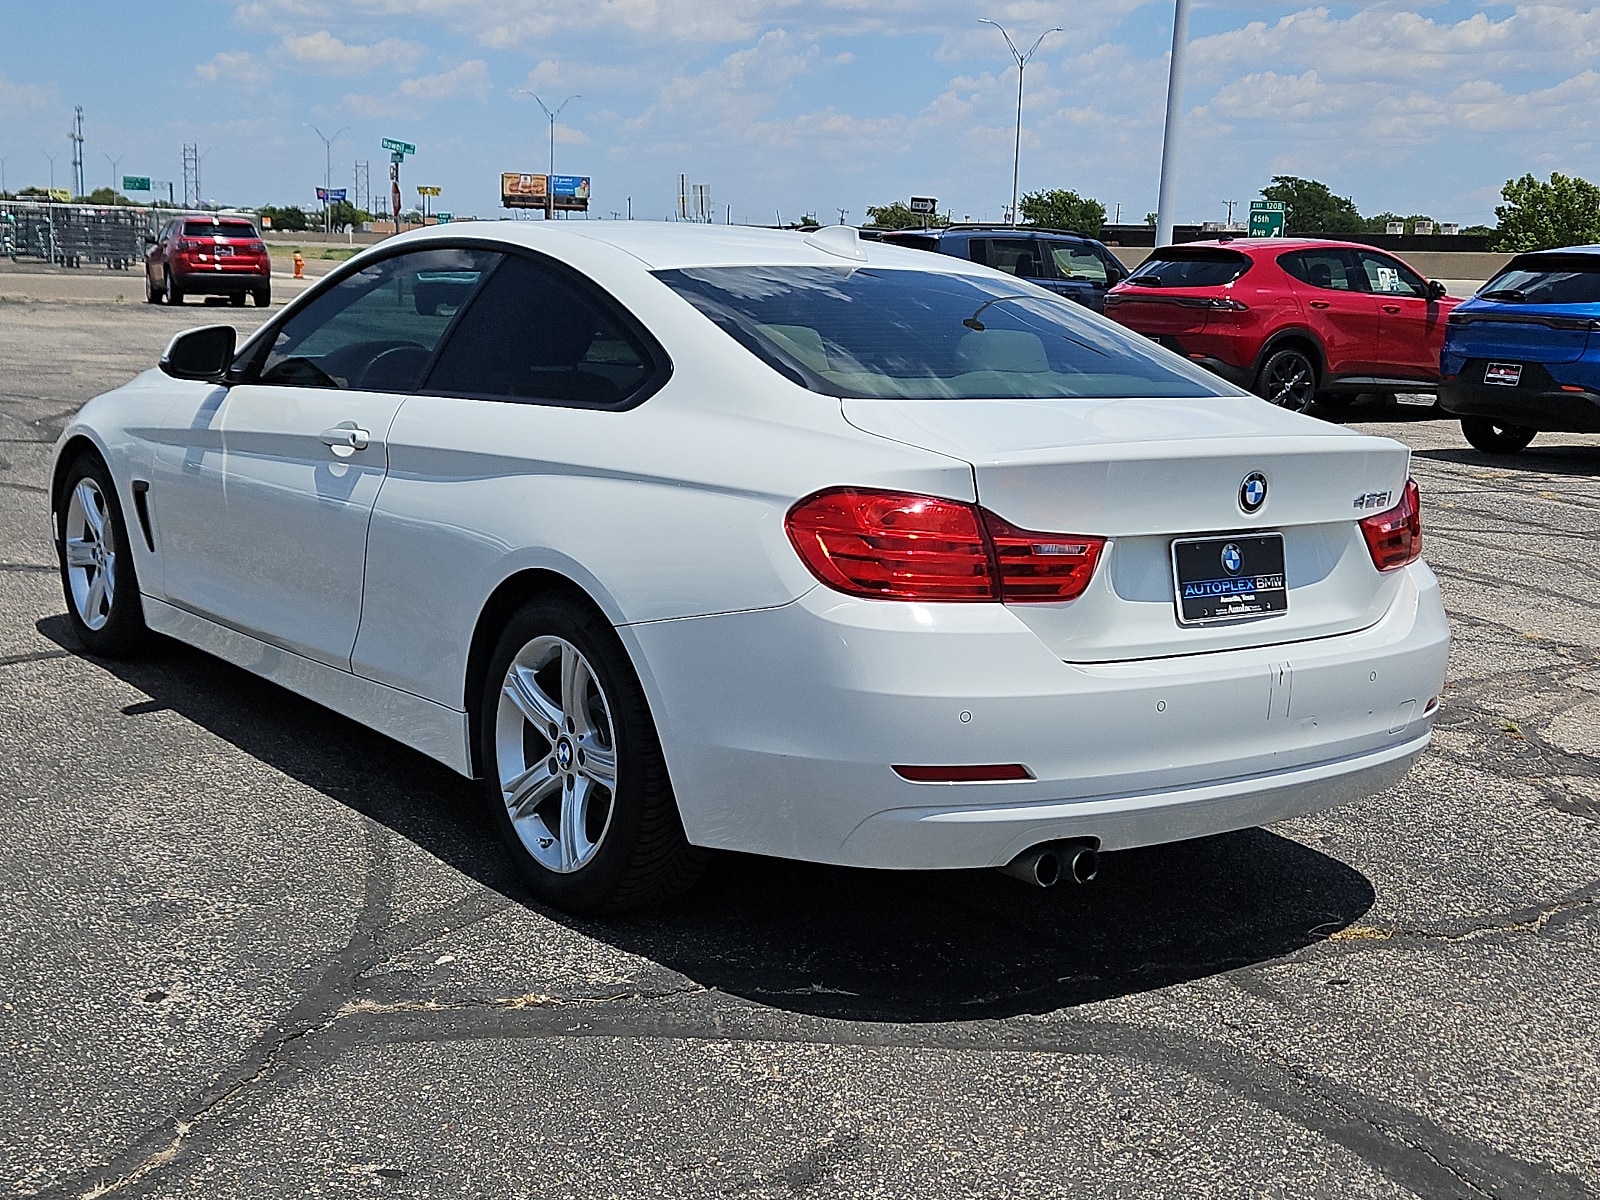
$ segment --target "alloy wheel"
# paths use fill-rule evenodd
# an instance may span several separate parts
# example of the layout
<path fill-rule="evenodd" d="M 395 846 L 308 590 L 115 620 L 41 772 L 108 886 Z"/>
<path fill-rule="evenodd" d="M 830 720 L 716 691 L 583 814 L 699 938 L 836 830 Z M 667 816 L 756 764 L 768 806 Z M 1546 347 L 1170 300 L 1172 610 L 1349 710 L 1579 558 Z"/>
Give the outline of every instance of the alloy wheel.
<path fill-rule="evenodd" d="M 1272 404 L 1301 413 L 1309 408 L 1315 393 L 1316 381 L 1314 367 L 1303 355 L 1291 352 L 1274 356 L 1264 375 L 1262 393 Z"/>
<path fill-rule="evenodd" d="M 86 477 L 79 480 L 71 493 L 66 512 L 64 541 L 67 576 L 76 613 L 86 627 L 94 632 L 104 628 L 110 618 L 115 597 L 117 553 L 113 525 L 105 496 L 94 479 Z"/>
<path fill-rule="evenodd" d="M 574 874 L 594 859 L 610 830 L 617 784 L 617 755 L 611 704 L 590 662 L 572 643 L 555 636 L 541 636 L 527 643 L 511 661 L 500 688 L 495 727 L 495 755 L 501 797 L 516 833 L 529 854 L 545 869 L 560 874 Z"/>

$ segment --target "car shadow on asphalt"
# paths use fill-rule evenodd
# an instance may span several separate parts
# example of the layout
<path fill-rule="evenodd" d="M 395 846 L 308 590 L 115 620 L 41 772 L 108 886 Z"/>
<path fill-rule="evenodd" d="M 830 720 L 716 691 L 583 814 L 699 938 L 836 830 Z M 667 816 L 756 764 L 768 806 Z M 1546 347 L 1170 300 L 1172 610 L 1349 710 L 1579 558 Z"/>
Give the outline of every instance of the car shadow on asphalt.
<path fill-rule="evenodd" d="M 1290 955 L 1358 920 L 1375 902 L 1372 884 L 1353 868 L 1300 842 L 1260 829 L 1101 856 L 1099 878 L 1087 885 L 1036 889 L 993 871 L 897 872 L 839 868 L 735 854 L 716 855 L 701 886 L 686 899 L 660 911 L 606 920 L 573 918 L 533 902 L 501 847 L 472 785 L 438 763 L 230 665 L 164 639 L 151 659 L 116 663 L 83 656 L 63 615 L 38 621 L 41 634 L 149 696 L 122 711 L 133 721 L 169 709 L 258 760 L 385 827 L 476 882 L 585 936 L 644 957 L 701 985 L 771 1007 L 825 1018 L 903 1022 L 964 1021 L 1036 1014 L 1205 978 Z"/>
<path fill-rule="evenodd" d="M 1480 467 L 1489 467 L 1501 470 L 1536 472 L 1540 474 L 1579 477 L 1600 477 L 1600 439 L 1592 445 L 1552 445 L 1540 446 L 1537 442 L 1515 455 L 1491 455 L 1466 447 L 1458 448 L 1413 449 L 1413 457 Z"/>

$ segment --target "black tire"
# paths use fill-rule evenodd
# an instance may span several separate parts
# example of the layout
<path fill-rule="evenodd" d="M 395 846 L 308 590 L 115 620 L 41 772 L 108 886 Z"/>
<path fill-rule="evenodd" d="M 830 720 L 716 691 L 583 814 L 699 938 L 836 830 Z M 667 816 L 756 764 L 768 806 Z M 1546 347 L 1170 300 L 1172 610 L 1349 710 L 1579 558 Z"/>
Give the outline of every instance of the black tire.
<path fill-rule="evenodd" d="M 154 305 L 162 303 L 163 297 L 161 290 L 156 285 L 147 268 L 145 272 L 146 298 L 146 303 Z"/>
<path fill-rule="evenodd" d="M 686 892 L 698 881 L 710 854 L 687 843 L 649 706 L 624 648 L 611 625 L 576 595 L 552 594 L 531 600 L 512 617 L 491 655 L 479 711 L 479 745 L 485 803 L 523 878 L 538 899 L 573 914 L 613 913 L 661 904 Z M 563 704 L 562 663 L 576 660 L 582 700 Z M 608 751 L 612 765 L 609 790 L 586 776 L 584 748 L 589 748 L 589 771 Z M 513 664 L 542 705 L 512 699 L 507 687 Z M 527 797 L 514 820 L 503 779 L 525 781 L 511 790 Z M 561 818 L 571 812 L 575 834 L 570 844 Z M 590 732 L 575 728 L 570 712 L 581 712 Z M 529 720 L 530 709 L 552 715 Z M 581 791 L 583 822 L 576 820 Z"/>
<path fill-rule="evenodd" d="M 1518 453 L 1530 443 L 1538 432 L 1530 428 L 1486 418 L 1476 417 L 1461 417 L 1461 425 L 1464 436 L 1473 447 L 1485 453 L 1499 455 L 1509 455 Z"/>
<path fill-rule="evenodd" d="M 228 298 L 230 305 L 238 307 L 244 306 L 246 302 L 246 296 L 243 292 L 231 295 Z"/>
<path fill-rule="evenodd" d="M 169 269 L 164 274 L 164 302 L 168 305 L 181 305 L 184 301 L 184 291 L 175 281 Z"/>
<path fill-rule="evenodd" d="M 1317 372 L 1314 362 L 1302 351 L 1293 347 L 1276 350 L 1262 364 L 1253 390 L 1260 396 L 1277 406 L 1296 412 L 1306 412 L 1316 398 L 1317 386 Z"/>
<path fill-rule="evenodd" d="M 271 288 L 269 283 L 254 289 L 252 293 L 255 306 L 259 308 L 269 307 L 271 302 Z"/>
<path fill-rule="evenodd" d="M 138 656 L 149 647 L 150 635 L 143 616 L 137 576 L 124 516 L 110 472 L 97 454 L 83 453 L 67 468 L 56 501 L 57 516 L 56 547 L 69 621 L 77 638 L 90 653 L 110 658 L 124 658 Z M 101 579 L 100 599 L 96 600 L 95 578 Z M 91 506 L 99 518 L 97 523 L 85 510 Z"/>

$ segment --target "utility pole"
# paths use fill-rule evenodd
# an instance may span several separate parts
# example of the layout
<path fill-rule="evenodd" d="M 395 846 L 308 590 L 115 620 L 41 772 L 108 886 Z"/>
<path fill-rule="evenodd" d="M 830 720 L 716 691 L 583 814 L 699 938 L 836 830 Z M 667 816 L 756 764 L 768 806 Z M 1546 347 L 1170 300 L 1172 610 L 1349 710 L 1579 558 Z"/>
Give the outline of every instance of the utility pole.
<path fill-rule="evenodd" d="M 1170 63 L 1157 210 L 1156 246 L 1171 245 L 1174 219 L 1174 199 L 1179 119 L 1181 115 L 1184 64 L 1188 35 L 1189 0 L 1175 0 L 1173 39 Z"/>
<path fill-rule="evenodd" d="M 73 162 L 75 186 L 75 196 L 81 197 L 87 195 L 83 156 L 83 107 L 79 104 L 75 109 L 75 117 L 73 131 L 68 135 L 73 144 Z"/>
<path fill-rule="evenodd" d="M 1233 222 L 1233 213 L 1237 201 L 1231 199 L 1225 201 L 1227 212 L 1226 222 L 1230 227 Z"/>
<path fill-rule="evenodd" d="M 1052 28 L 1039 35 L 1026 54 L 1018 51 L 1008 32 L 998 22 L 985 18 L 980 18 L 980 23 L 988 23 L 999 29 L 1016 61 L 1019 69 L 1016 128 L 1014 150 L 1013 187 L 1009 223 L 1014 228 L 1018 223 L 1018 188 L 1020 157 L 1020 136 L 1022 121 L 1024 71 L 1028 61 L 1032 58 L 1046 37 L 1055 32 L 1064 32 L 1060 27 Z"/>
<path fill-rule="evenodd" d="M 306 127 L 310 127 L 325 144 L 325 177 L 323 207 L 325 233 L 331 233 L 331 216 L 327 194 L 331 187 L 331 145 L 342 133 L 347 131 L 349 127 L 343 127 L 335 132 L 331 137 L 324 135 L 320 129 L 313 124 L 301 122 Z"/>
<path fill-rule="evenodd" d="M 102 152 L 104 157 L 106 157 L 111 166 L 112 170 L 111 189 L 115 192 L 119 191 L 119 185 L 120 179 L 118 171 L 120 159 L 124 155 L 113 156 L 106 152 Z"/>
<path fill-rule="evenodd" d="M 848 210 L 841 208 L 836 210 L 839 215 L 839 225 L 845 225 L 848 214 Z"/>

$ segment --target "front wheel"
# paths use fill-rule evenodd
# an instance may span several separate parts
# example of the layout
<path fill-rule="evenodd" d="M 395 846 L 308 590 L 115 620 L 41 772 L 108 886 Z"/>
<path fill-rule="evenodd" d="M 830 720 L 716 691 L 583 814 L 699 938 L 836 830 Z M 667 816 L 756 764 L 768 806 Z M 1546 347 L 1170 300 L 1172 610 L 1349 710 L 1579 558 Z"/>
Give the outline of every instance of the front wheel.
<path fill-rule="evenodd" d="M 491 657 L 480 711 L 480 750 L 486 796 L 493 819 L 525 880 L 539 899 L 574 913 L 618 912 L 664 902 L 688 890 L 697 880 L 707 856 L 686 841 L 657 734 L 643 691 L 614 629 L 599 615 L 571 598 L 555 596 L 531 601 L 510 621 Z"/>
<path fill-rule="evenodd" d="M 145 279 L 146 303 L 154 305 L 162 302 L 163 297 L 161 291 L 156 285 L 147 268 L 145 272 Z"/>
<path fill-rule="evenodd" d="M 177 284 L 169 268 L 164 274 L 164 302 L 169 305 L 182 305 L 184 298 L 184 291 Z"/>
<path fill-rule="evenodd" d="M 1479 417 L 1461 417 L 1461 425 L 1464 436 L 1473 447 L 1487 454 L 1508 455 L 1520 452 L 1533 440 L 1537 431 L 1530 428 Z"/>
<path fill-rule="evenodd" d="M 148 640 L 126 525 L 109 470 L 97 455 L 85 453 L 72 463 L 64 478 L 58 500 L 57 550 L 69 620 L 79 641 L 92 653 L 115 658 L 133 656 L 145 648 Z"/>
<path fill-rule="evenodd" d="M 1296 412 L 1305 412 L 1311 405 L 1316 395 L 1317 379 L 1315 366 L 1306 354 L 1293 348 L 1275 351 L 1263 364 L 1257 378 L 1255 390 L 1258 395 L 1275 405 Z"/>

